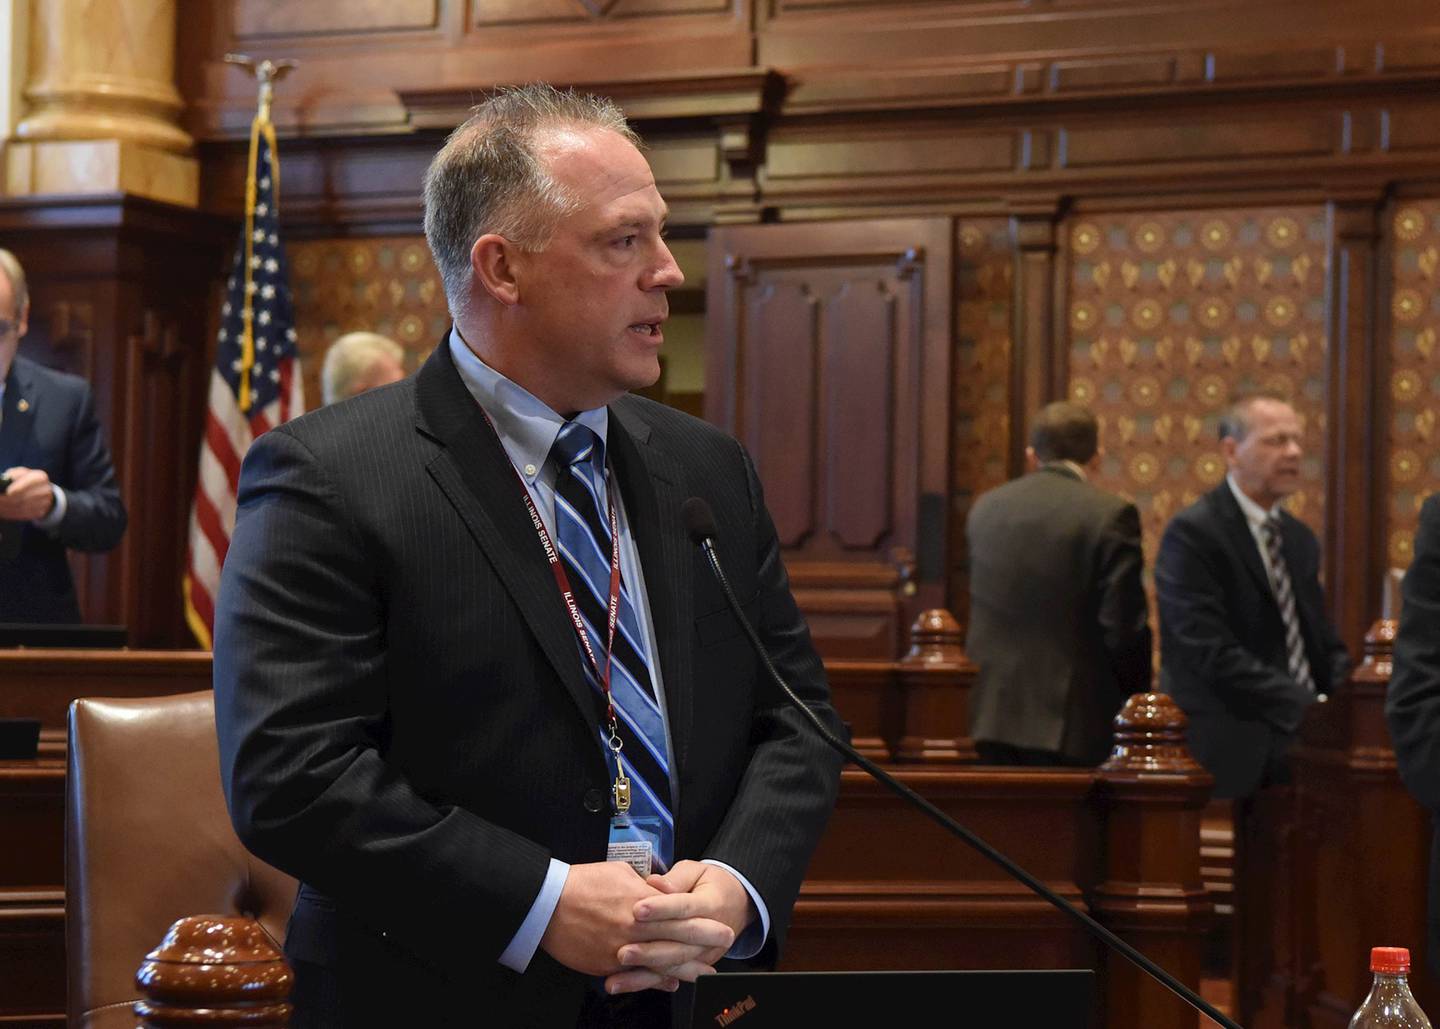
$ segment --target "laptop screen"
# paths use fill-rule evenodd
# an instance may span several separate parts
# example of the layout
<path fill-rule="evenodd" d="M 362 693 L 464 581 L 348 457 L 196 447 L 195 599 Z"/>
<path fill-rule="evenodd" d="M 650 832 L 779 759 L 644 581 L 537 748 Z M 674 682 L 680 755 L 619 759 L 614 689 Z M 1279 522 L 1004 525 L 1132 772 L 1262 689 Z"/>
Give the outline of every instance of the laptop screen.
<path fill-rule="evenodd" d="M 694 987 L 695 1004 L 689 1024 L 693 1029 L 766 1029 L 773 1027 L 812 1027 L 816 1029 L 889 1029 L 894 1026 L 1004 1027 L 1008 1029 L 1090 1029 L 1095 975 L 1089 970 L 1018 971 L 912 971 L 723 973 L 699 977 Z"/>

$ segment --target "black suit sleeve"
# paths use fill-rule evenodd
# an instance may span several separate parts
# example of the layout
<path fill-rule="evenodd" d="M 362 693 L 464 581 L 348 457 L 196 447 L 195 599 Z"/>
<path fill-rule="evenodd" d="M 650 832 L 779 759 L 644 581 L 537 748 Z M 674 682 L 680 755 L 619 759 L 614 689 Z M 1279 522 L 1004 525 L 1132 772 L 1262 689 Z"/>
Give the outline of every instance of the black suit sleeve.
<path fill-rule="evenodd" d="M 1183 663 L 1194 679 L 1207 683 L 1227 705 L 1261 719 L 1287 734 L 1296 733 L 1313 696 L 1289 677 L 1262 662 L 1240 642 L 1227 620 L 1227 597 L 1207 549 L 1213 545 L 1203 528 L 1179 516 L 1172 520 L 1164 535 L 1155 570 L 1158 606 L 1169 637 L 1164 661 Z"/>
<path fill-rule="evenodd" d="M 117 546 L 127 525 L 127 513 L 121 498 L 112 463 L 94 407 L 92 394 L 88 386 L 83 389 L 67 434 L 65 468 L 61 475 L 51 478 L 66 494 L 66 514 L 53 533 L 65 546 L 83 551 L 104 552 Z"/>
<path fill-rule="evenodd" d="M 1117 683 L 1125 694 L 1148 691 L 1152 681 L 1152 638 L 1147 601 L 1142 581 L 1143 561 L 1140 518 L 1135 505 L 1126 504 L 1103 530 L 1097 552 L 1098 618 L 1104 643 Z"/>
<path fill-rule="evenodd" d="M 838 794 L 840 758 L 787 702 L 765 671 L 758 670 L 758 697 L 751 727 L 748 762 L 735 797 L 720 827 L 703 854 L 740 870 L 762 896 L 771 915 L 771 933 L 762 962 L 780 946 L 809 860 Z M 747 454 L 744 458 L 751 505 L 752 527 L 759 583 L 757 632 L 781 677 L 811 706 L 832 732 L 845 739 L 845 729 L 831 705 L 823 666 L 790 591 L 773 522 L 764 504 L 760 485 Z"/>
<path fill-rule="evenodd" d="M 233 822 L 243 842 L 258 856 L 330 896 L 366 898 L 365 917 L 415 954 L 433 959 L 495 960 L 513 937 L 543 883 L 550 857 L 544 847 L 456 806 L 431 801 L 417 792 L 383 757 L 388 710 L 384 597 L 365 547 L 326 471 L 303 444 L 281 427 L 262 436 L 248 451 L 241 476 L 237 522 L 218 597 L 214 645 L 214 685 L 223 782 Z"/>
<path fill-rule="evenodd" d="M 1387 693 L 1385 710 L 1400 773 L 1408 788 L 1423 805 L 1432 810 L 1440 810 L 1440 494 L 1433 495 L 1423 504 L 1412 563 L 1404 578 L 1402 587 L 1403 605 L 1393 653 L 1393 669 Z"/>

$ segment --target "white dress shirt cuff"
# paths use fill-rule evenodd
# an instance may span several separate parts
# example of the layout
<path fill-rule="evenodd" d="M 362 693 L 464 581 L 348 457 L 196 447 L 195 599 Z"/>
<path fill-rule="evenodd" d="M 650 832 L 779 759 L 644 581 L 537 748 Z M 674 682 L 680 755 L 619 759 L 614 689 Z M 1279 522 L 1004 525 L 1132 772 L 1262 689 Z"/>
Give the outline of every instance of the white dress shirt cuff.
<path fill-rule="evenodd" d="M 63 520 L 68 506 L 68 501 L 64 490 L 52 482 L 50 486 L 54 499 L 54 503 L 49 513 L 42 517 L 33 521 L 34 525 L 43 530 L 51 530 L 58 527 Z"/>
<path fill-rule="evenodd" d="M 551 858 L 549 868 L 540 890 L 527 915 L 499 960 L 502 965 L 518 973 L 524 973 L 535 953 L 553 915 L 570 870 L 568 863 Z"/>
<path fill-rule="evenodd" d="M 739 871 L 723 862 L 711 859 L 703 859 L 702 863 L 722 868 L 732 874 L 746 890 L 759 916 L 735 940 L 730 949 L 724 956 L 731 959 L 746 959 L 759 954 L 768 939 L 770 928 L 770 921 L 767 907 L 754 887 Z"/>

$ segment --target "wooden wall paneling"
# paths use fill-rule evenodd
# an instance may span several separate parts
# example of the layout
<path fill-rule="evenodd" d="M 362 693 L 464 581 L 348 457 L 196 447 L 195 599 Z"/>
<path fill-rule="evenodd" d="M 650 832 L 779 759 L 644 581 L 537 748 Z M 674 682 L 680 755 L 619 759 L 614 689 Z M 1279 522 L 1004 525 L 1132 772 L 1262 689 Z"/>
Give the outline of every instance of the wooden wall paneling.
<path fill-rule="evenodd" d="M 1009 460 L 1011 477 L 1022 474 L 1025 469 L 1025 453 L 1032 421 L 1042 406 L 1063 395 L 1067 369 L 1063 337 L 1057 330 L 1056 312 L 1064 310 L 1064 280 L 1056 271 L 1058 205 L 1053 205 L 1010 215 L 1011 236 L 1015 251 L 1013 357 L 1011 414 L 1013 430 L 1011 434 Z"/>
<path fill-rule="evenodd" d="M 706 417 L 738 435 L 755 456 L 797 596 L 826 657 L 897 658 L 904 630 L 922 609 L 940 606 L 945 592 L 943 548 L 946 531 L 944 498 L 949 490 L 949 435 L 926 427 L 949 424 L 952 232 L 945 218 L 723 228 L 712 233 L 707 302 Z"/>
<path fill-rule="evenodd" d="M 190 641 L 180 613 L 180 588 L 210 360 L 210 337 L 229 226 L 222 218 L 134 198 L 105 196 L 89 198 L 25 198 L 0 200 L 0 232 L 26 268 L 32 294 L 32 321 L 25 352 L 49 365 L 84 375 L 91 383 L 131 520 L 121 546 L 108 555 L 76 557 L 82 611 L 88 621 L 127 624 L 133 646 L 178 646 Z"/>
<path fill-rule="evenodd" d="M 1355 656 L 1377 610 L 1384 566 L 1384 506 L 1379 485 L 1384 458 L 1381 442 L 1386 434 L 1380 429 L 1389 421 L 1389 406 L 1378 384 L 1385 382 L 1386 350 L 1377 320 L 1382 205 L 1380 196 L 1332 201 L 1327 210 L 1330 232 L 1326 303 L 1329 341 L 1327 483 L 1329 493 L 1325 557 L 1325 574 L 1329 607 L 1340 635 Z"/>
<path fill-rule="evenodd" d="M 65 972 L 63 870 L 64 758 L 30 762 L 0 761 L 0 810 L 3 814 L 6 845 L 0 848 L 0 1024 L 28 1029 L 64 1026 Z"/>

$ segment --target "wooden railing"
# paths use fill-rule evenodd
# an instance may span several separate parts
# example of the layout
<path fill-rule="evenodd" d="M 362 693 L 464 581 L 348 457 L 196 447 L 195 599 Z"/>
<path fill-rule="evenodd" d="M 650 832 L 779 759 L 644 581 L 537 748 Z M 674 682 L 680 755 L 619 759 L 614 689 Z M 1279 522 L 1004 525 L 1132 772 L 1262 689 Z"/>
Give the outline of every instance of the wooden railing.
<path fill-rule="evenodd" d="M 897 662 L 829 662 L 827 668 L 838 707 L 861 748 L 914 788 L 1194 987 L 1198 985 L 1203 933 L 1212 908 L 1199 876 L 1199 822 L 1210 779 L 1183 750 L 1183 717 L 1165 698 L 1152 694 L 1133 697 L 1118 723 L 1114 756 L 1099 769 L 1003 769 L 977 766 L 967 727 L 968 695 L 975 671 L 961 651 L 959 628 L 949 613 L 935 611 L 917 620 L 907 655 Z M 1178 1025 L 1186 1020 L 1178 1001 L 1119 959 L 1109 958 L 1083 930 L 858 772 L 845 771 L 837 810 L 812 863 L 794 917 L 783 967 L 791 969 L 1070 967 L 1097 968 L 1101 982 L 1094 1024 L 1116 1029 Z M 62 848 L 64 762 L 51 752 L 32 762 L 0 766 L 0 793 L 24 799 L 0 807 L 0 835 L 39 845 L 0 849 L 0 1015 L 26 1016 L 30 1025 L 61 1025 L 63 1017 Z M 55 694 L 41 711 L 54 752 L 65 748 L 46 713 L 76 695 L 168 693 L 192 689 L 204 670 L 193 656 L 72 654 L 52 656 L 64 672 L 50 675 L 45 654 L 22 660 L 29 695 Z M 184 946 L 231 930 L 191 924 L 152 953 L 141 976 L 148 1025 L 180 1024 L 192 994 L 173 985 L 188 963 Z M 248 957 L 227 959 L 226 981 L 249 974 L 272 975 L 257 943 Z M 244 1011 L 254 1025 L 277 1025 L 263 1009 L 284 1001 L 278 992 Z M 195 1003 L 220 1012 L 225 997 L 193 996 Z M 120 691 L 107 690 L 105 675 L 124 670 Z M 7 965 L 6 954 L 26 960 Z"/>

